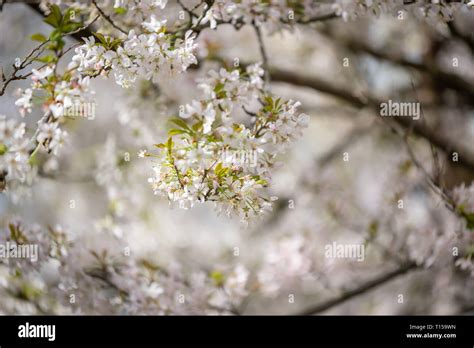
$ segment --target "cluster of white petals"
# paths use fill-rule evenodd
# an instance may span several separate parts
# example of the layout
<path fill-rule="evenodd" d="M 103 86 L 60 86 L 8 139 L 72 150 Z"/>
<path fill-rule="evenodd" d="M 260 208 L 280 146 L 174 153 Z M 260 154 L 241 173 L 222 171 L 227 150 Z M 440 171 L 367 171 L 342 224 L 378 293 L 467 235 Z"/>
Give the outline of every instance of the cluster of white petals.
<path fill-rule="evenodd" d="M 182 108 L 181 118 L 171 120 L 178 128 L 170 130 L 170 137 L 166 143 L 156 145 L 160 150 L 159 154 L 141 153 L 154 158 L 154 176 L 149 179 L 155 193 L 165 196 L 172 202 L 177 202 L 181 208 L 190 208 L 197 202 L 214 201 L 218 210 L 228 215 L 234 212 L 245 220 L 271 209 L 273 197 L 266 197 L 264 188 L 268 186 L 271 180 L 270 170 L 275 164 L 276 157 L 286 150 L 289 143 L 300 136 L 303 128 L 307 126 L 308 116 L 297 112 L 298 102 L 272 97 L 261 90 L 263 70 L 257 65 L 250 65 L 243 74 L 237 69 L 230 71 L 222 68 L 219 72 L 211 71 L 208 78 L 201 81 L 200 86 L 204 93 L 203 99 L 193 101 Z M 246 116 L 249 120 L 243 123 L 237 123 L 236 114 L 243 109 L 250 108 L 257 104 L 258 110 Z"/>
<path fill-rule="evenodd" d="M 260 286 L 260 290 L 265 294 L 269 296 L 275 296 L 280 292 L 283 285 L 290 286 L 295 283 L 300 282 L 302 277 L 308 274 L 312 266 L 312 262 L 305 238 L 301 235 L 295 235 L 291 236 L 287 236 L 277 241 L 270 246 L 266 254 L 263 265 L 258 274 L 258 279 Z"/>
<path fill-rule="evenodd" d="M 31 169 L 29 162 L 29 152 L 31 148 L 29 140 L 26 135 L 25 123 L 20 123 L 13 119 L 8 119 L 4 116 L 0 114 L 0 171 L 2 191 L 6 181 L 17 180 L 21 182 L 25 181 L 28 173 Z"/>
<path fill-rule="evenodd" d="M 196 46 L 194 40 L 196 35 L 191 31 L 187 31 L 183 38 L 176 38 L 164 31 L 164 22 L 157 21 L 153 15 L 149 21 L 143 23 L 145 33 L 137 34 L 132 30 L 124 41 L 118 39 L 114 40 L 106 37 L 97 43 L 93 36 L 85 40 L 85 44 L 77 48 L 69 68 L 75 68 L 84 75 L 95 76 L 112 71 L 117 84 L 125 88 L 132 86 L 138 78 L 149 80 L 155 83 L 159 81 L 159 74 L 164 71 L 171 73 L 180 73 L 184 71 L 191 65 L 197 63 L 194 53 Z"/>
<path fill-rule="evenodd" d="M 185 277 L 184 272 L 178 264 L 171 267 L 169 274 L 151 260 L 139 259 L 104 249 L 99 245 L 84 253 L 81 241 L 58 225 L 51 227 L 46 231 L 38 225 L 28 226 L 15 220 L 0 236 L 0 243 L 9 245 L 12 249 L 19 245 L 26 247 L 34 246 L 36 251 L 30 251 L 30 258 L 14 257 L 0 259 L 0 294 L 2 298 L 0 309 L 1 313 L 14 313 L 19 312 L 33 314 L 44 312 L 59 314 L 93 314 L 100 310 L 110 314 L 167 314 L 230 313 L 247 295 L 249 272 L 243 265 L 239 264 L 222 267 L 217 271 L 206 273 L 199 270 L 191 270 L 190 275 Z M 83 268 L 77 264 L 77 257 L 88 258 L 87 267 Z M 112 240 L 107 240 L 109 246 L 117 244 Z"/>
<path fill-rule="evenodd" d="M 341 16 L 345 21 L 354 19 L 358 17 L 373 15 L 378 16 L 385 13 L 391 14 L 397 16 L 401 16 L 408 11 L 418 18 L 423 19 L 435 23 L 438 21 L 446 22 L 452 20 L 454 12 L 463 7 L 474 7 L 474 2 L 465 3 L 461 1 L 457 2 L 448 2 L 437 0 L 429 0 L 415 1 L 408 6 L 403 0 L 336 0 L 332 6 L 338 16 Z"/>

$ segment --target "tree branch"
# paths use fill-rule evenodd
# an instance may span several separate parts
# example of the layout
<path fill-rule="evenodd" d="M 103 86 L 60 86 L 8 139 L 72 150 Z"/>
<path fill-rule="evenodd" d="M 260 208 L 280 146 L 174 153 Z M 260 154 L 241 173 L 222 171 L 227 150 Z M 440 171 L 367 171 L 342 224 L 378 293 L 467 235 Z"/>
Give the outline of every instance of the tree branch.
<path fill-rule="evenodd" d="M 370 97 L 366 98 L 357 96 L 349 91 L 331 84 L 318 78 L 299 75 L 291 72 L 274 68 L 271 71 L 272 80 L 310 88 L 320 92 L 332 95 L 351 104 L 357 108 L 369 107 L 378 114 L 380 106 L 383 101 Z M 467 169 L 474 171 L 474 154 L 470 153 L 468 150 L 453 142 L 449 138 L 430 128 L 421 122 L 415 121 L 408 117 L 394 117 L 389 119 L 392 122 L 394 122 L 407 129 L 412 129 L 414 133 L 424 138 L 437 147 L 447 153 L 457 152 L 459 155 L 459 163 Z"/>
<path fill-rule="evenodd" d="M 433 64 L 413 62 L 400 55 L 394 55 L 384 52 L 376 50 L 371 47 L 366 43 L 352 40 L 346 40 L 342 43 L 349 49 L 355 52 L 368 54 L 378 59 L 387 61 L 397 65 L 399 65 L 426 73 L 430 76 L 442 86 L 451 88 L 466 96 L 468 98 L 474 98 L 474 84 L 467 80 L 456 74 L 443 71 Z"/>
<path fill-rule="evenodd" d="M 390 272 L 386 273 L 374 278 L 351 290 L 345 292 L 339 296 L 335 297 L 332 299 L 313 306 L 309 307 L 298 313 L 295 314 L 299 315 L 311 315 L 318 314 L 341 304 L 353 298 L 376 288 L 402 275 L 404 275 L 419 268 L 419 266 L 414 263 L 408 263 Z"/>
<path fill-rule="evenodd" d="M 452 21 L 447 23 L 448 27 L 449 28 L 451 33 L 454 37 L 459 39 L 465 43 L 471 50 L 473 53 L 474 51 L 474 37 L 472 33 L 470 34 L 466 34 L 462 32 L 458 29 L 454 23 L 454 21 Z"/>
<path fill-rule="evenodd" d="M 257 38 L 261 56 L 263 64 L 264 72 L 264 77 L 267 88 L 270 82 L 270 75 L 269 68 L 268 57 L 263 40 L 262 33 L 260 27 L 254 23 L 253 25 Z"/>
<path fill-rule="evenodd" d="M 121 28 L 117 25 L 114 22 L 111 18 L 111 17 L 106 14 L 105 13 L 99 6 L 95 0 L 92 0 L 92 2 L 95 7 L 104 19 L 116 29 L 126 35 L 128 35 L 128 32 Z"/>

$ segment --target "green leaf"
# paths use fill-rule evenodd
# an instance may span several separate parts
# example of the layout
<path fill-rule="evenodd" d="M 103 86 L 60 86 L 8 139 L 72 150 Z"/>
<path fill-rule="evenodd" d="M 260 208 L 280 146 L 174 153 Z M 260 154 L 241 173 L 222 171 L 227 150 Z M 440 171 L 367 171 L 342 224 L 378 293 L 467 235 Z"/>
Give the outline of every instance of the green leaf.
<path fill-rule="evenodd" d="M 463 217 L 466 219 L 467 223 L 467 228 L 471 230 L 474 230 L 474 213 L 463 213 Z"/>
<path fill-rule="evenodd" d="M 5 144 L 1 143 L 0 144 L 0 156 L 4 155 L 8 150 L 7 146 Z"/>
<path fill-rule="evenodd" d="M 176 125 L 181 128 L 186 130 L 191 131 L 191 129 L 185 121 L 179 118 L 173 118 L 168 121 Z"/>
<path fill-rule="evenodd" d="M 40 33 L 35 33 L 37 34 L 33 34 L 30 38 L 31 38 L 31 40 L 42 42 L 46 41 L 47 39 L 44 35 Z"/>
<path fill-rule="evenodd" d="M 40 57 L 35 59 L 35 61 L 36 61 L 44 63 L 50 63 L 54 61 L 55 59 L 55 57 L 51 55 L 47 55 L 47 56 Z"/>
<path fill-rule="evenodd" d="M 170 136 L 182 134 L 188 134 L 189 132 L 185 130 L 181 129 L 171 129 L 168 131 L 168 135 Z"/>
<path fill-rule="evenodd" d="M 64 33 L 68 33 L 74 31 L 78 29 L 82 26 L 81 23 L 80 23 L 72 22 L 74 23 L 69 23 L 65 25 L 62 26 L 62 29 Z"/>
<path fill-rule="evenodd" d="M 62 19 L 62 16 L 60 7 L 58 5 L 52 4 L 54 5 L 50 5 L 51 14 L 59 21 Z"/>
<path fill-rule="evenodd" d="M 57 41 L 61 36 L 61 31 L 57 29 L 53 30 L 50 34 L 49 40 L 50 39 L 52 41 Z"/>
<path fill-rule="evenodd" d="M 41 289 L 37 288 L 33 285 L 25 283 L 22 283 L 20 289 L 20 296 L 27 300 L 33 300 L 39 297 L 42 293 Z"/>
<path fill-rule="evenodd" d="M 113 40 L 109 45 L 109 48 L 112 50 L 116 50 L 118 47 L 122 42 L 122 40 L 118 39 Z"/>
<path fill-rule="evenodd" d="M 173 143 L 172 137 L 170 136 L 167 141 L 166 146 L 168 150 L 168 154 L 171 156 L 172 153 Z"/>
<path fill-rule="evenodd" d="M 43 20 L 45 23 L 49 24 L 54 27 L 56 28 L 59 27 L 59 22 L 55 18 L 51 16 L 51 14 Z"/>
<path fill-rule="evenodd" d="M 50 13 L 44 20 L 45 23 L 49 24 L 57 29 L 60 25 L 62 20 L 62 16 L 60 8 L 56 5 L 51 5 L 50 8 Z"/>
<path fill-rule="evenodd" d="M 227 167 L 224 167 L 221 162 L 219 162 L 214 169 L 215 174 L 220 178 L 224 177 L 225 176 L 231 171 L 231 169 Z"/>
<path fill-rule="evenodd" d="M 210 276 L 213 281 L 215 285 L 219 287 L 224 285 L 225 279 L 225 277 L 221 272 L 217 271 L 213 271 Z"/>
<path fill-rule="evenodd" d="M 10 237 L 11 239 L 19 244 L 25 244 L 29 241 L 28 240 L 21 230 L 19 226 L 10 223 L 9 226 L 10 233 Z"/>
<path fill-rule="evenodd" d="M 460 216 L 461 216 L 466 220 L 467 224 L 467 228 L 471 230 L 474 230 L 474 212 L 465 211 L 467 210 L 463 204 L 456 206 L 456 209 Z"/>
<path fill-rule="evenodd" d="M 107 46 L 107 42 L 103 34 L 95 32 L 93 32 L 93 34 L 100 42 L 101 43 L 105 46 Z"/>
<path fill-rule="evenodd" d="M 64 14 L 64 15 L 62 19 L 62 23 L 65 24 L 74 23 L 74 20 L 79 13 L 78 14 L 78 10 L 70 8 L 68 8 Z M 79 24 L 78 22 L 77 24 Z"/>
<path fill-rule="evenodd" d="M 65 41 L 63 40 L 59 37 L 60 38 L 57 38 L 49 44 L 48 44 L 47 48 L 52 51 L 57 51 L 61 50 L 64 46 L 65 45 Z"/>
<path fill-rule="evenodd" d="M 194 132 L 195 132 L 199 131 L 202 127 L 203 123 L 204 122 L 200 121 L 196 123 L 191 127 Z"/>
<path fill-rule="evenodd" d="M 219 83 L 215 86 L 214 91 L 216 94 L 216 98 L 220 99 L 225 98 L 227 94 L 225 90 L 224 89 L 225 85 L 223 83 Z"/>
<path fill-rule="evenodd" d="M 117 14 L 122 15 L 127 13 L 127 9 L 123 7 L 118 7 L 114 9 L 114 12 Z"/>

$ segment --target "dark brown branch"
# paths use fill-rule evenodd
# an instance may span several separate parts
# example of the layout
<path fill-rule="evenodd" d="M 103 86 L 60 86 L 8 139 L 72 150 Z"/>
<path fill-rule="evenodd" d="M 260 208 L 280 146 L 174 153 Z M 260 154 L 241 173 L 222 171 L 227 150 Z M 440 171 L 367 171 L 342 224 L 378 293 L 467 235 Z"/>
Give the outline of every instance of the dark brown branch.
<path fill-rule="evenodd" d="M 452 22 L 448 22 L 448 28 L 449 28 L 452 35 L 456 38 L 462 41 L 470 48 L 473 53 L 474 51 L 474 36 L 471 34 L 466 34 L 462 32 L 458 29 L 454 23 L 454 21 L 450 21 Z"/>
<path fill-rule="evenodd" d="M 419 63 L 411 61 L 402 56 L 390 54 L 372 48 L 366 43 L 352 40 L 348 40 L 343 44 L 349 49 L 355 52 L 368 54 L 378 59 L 387 61 L 391 63 L 420 71 L 428 74 L 434 81 L 438 82 L 440 86 L 447 87 L 455 90 L 469 98 L 474 98 L 474 84 L 458 75 L 453 73 L 443 71 L 433 64 L 423 63 Z"/>
<path fill-rule="evenodd" d="M 262 60 L 263 63 L 264 75 L 265 82 L 268 89 L 268 85 L 270 82 L 270 77 L 269 66 L 268 57 L 263 40 L 262 33 L 260 27 L 254 23 L 253 26 L 256 34 L 259 47 Z"/>
<path fill-rule="evenodd" d="M 380 106 L 383 101 L 372 98 L 366 98 L 357 96 L 347 90 L 333 85 L 327 82 L 314 77 L 309 77 L 278 69 L 271 69 L 272 80 L 314 89 L 320 92 L 332 95 L 353 105 L 354 107 L 361 108 L 367 107 L 378 113 Z M 474 154 L 470 153 L 468 150 L 453 142 L 449 138 L 430 128 L 421 122 L 415 121 L 408 117 L 394 117 L 389 120 L 394 122 L 407 129 L 411 128 L 415 134 L 424 138 L 440 149 L 449 154 L 456 152 L 459 154 L 459 163 L 468 169 L 474 172 Z"/>
<path fill-rule="evenodd" d="M 2 82 L 2 86 L 0 90 L 0 97 L 5 93 L 6 89 L 11 82 L 18 80 L 24 80 L 32 74 L 31 72 L 24 75 L 20 75 L 19 72 L 24 69 L 30 65 L 41 55 L 44 50 L 45 45 L 50 41 L 48 40 L 42 43 L 33 49 L 18 65 L 16 64 L 13 65 L 13 71 L 10 76 L 11 77 L 6 77 L 4 72 L 3 67 L 0 67 L 0 79 Z"/>
<path fill-rule="evenodd" d="M 106 14 L 99 6 L 95 0 L 92 0 L 92 2 L 95 7 L 99 12 L 102 17 L 113 27 L 119 31 L 126 35 L 128 35 L 127 31 L 126 31 L 115 24 L 111 17 Z"/>
<path fill-rule="evenodd" d="M 360 127 L 356 127 L 350 131 L 347 135 L 344 135 L 343 139 L 329 150 L 317 159 L 318 167 L 324 167 L 330 162 L 338 156 L 347 148 L 360 139 L 372 129 L 372 126 L 364 126 Z"/>
<path fill-rule="evenodd" d="M 316 16 L 306 19 L 302 19 L 298 21 L 298 24 L 306 24 L 334 19 L 341 17 L 337 15 L 336 12 L 332 12 L 330 13 L 325 14 L 317 16 Z"/>
<path fill-rule="evenodd" d="M 378 287 L 398 277 L 406 274 L 419 268 L 415 263 L 408 263 L 390 272 L 386 273 L 374 278 L 351 290 L 347 291 L 340 295 L 332 299 L 313 306 L 309 307 L 298 313 L 295 314 L 299 315 L 311 315 L 318 314 L 341 304 L 357 296 L 361 295 Z"/>

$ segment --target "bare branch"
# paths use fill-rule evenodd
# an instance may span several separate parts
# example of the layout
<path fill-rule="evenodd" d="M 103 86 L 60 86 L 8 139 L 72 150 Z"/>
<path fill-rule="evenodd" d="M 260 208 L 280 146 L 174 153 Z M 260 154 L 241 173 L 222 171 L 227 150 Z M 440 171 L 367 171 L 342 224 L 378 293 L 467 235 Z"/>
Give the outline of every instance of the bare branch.
<path fill-rule="evenodd" d="M 387 61 L 391 63 L 420 71 L 426 73 L 441 86 L 451 88 L 464 95 L 468 98 L 474 98 L 474 83 L 467 80 L 456 74 L 443 71 L 436 66 L 427 62 L 419 63 L 411 61 L 400 55 L 390 54 L 382 51 L 376 50 L 371 47 L 366 43 L 352 40 L 345 40 L 345 41 L 338 37 L 333 41 L 341 43 L 341 42 L 349 49 L 354 52 L 368 54 L 378 59 Z"/>
<path fill-rule="evenodd" d="M 401 266 L 394 270 L 376 277 L 334 298 L 307 308 L 296 314 L 297 315 L 312 315 L 321 313 L 339 305 L 357 296 L 361 295 L 393 280 L 393 279 L 411 272 L 419 268 L 419 266 L 414 263 L 408 263 Z"/>
<path fill-rule="evenodd" d="M 357 96 L 343 88 L 335 86 L 323 80 L 313 77 L 304 76 L 280 69 L 272 68 L 271 71 L 272 80 L 310 88 L 320 92 L 332 95 L 351 104 L 357 108 L 362 108 L 367 107 L 378 113 L 382 101 L 371 97 L 366 98 Z M 447 137 L 423 124 L 406 117 L 395 117 L 390 119 L 391 122 L 394 122 L 407 129 L 411 128 L 414 133 L 424 138 L 437 147 L 447 153 L 457 152 L 459 155 L 459 163 L 469 170 L 474 171 L 474 154 L 452 141 Z"/>
<path fill-rule="evenodd" d="M 255 31 L 257 38 L 262 59 L 264 71 L 264 77 L 267 88 L 270 82 L 270 75 L 269 68 L 268 55 L 267 55 L 260 27 L 254 23 L 253 22 L 253 27 Z"/>
<path fill-rule="evenodd" d="M 454 22 L 455 21 L 452 21 L 447 23 L 448 27 L 449 28 L 451 33 L 454 37 L 459 39 L 465 43 L 471 50 L 474 54 L 474 37 L 471 32 L 471 34 L 466 34 L 460 31 L 456 26 Z"/>
<path fill-rule="evenodd" d="M 99 6 L 96 1 L 97 0 L 92 0 L 92 2 L 103 18 L 116 29 L 123 33 L 123 34 L 128 35 L 128 32 L 117 25 L 114 22 L 111 18 L 111 17 L 106 14 L 105 13 Z"/>
<path fill-rule="evenodd" d="M 13 71 L 9 78 L 6 77 L 4 73 L 3 68 L 1 70 L 1 74 L 0 78 L 2 82 L 2 87 L 0 90 L 0 96 L 4 95 L 6 89 L 11 82 L 18 80 L 23 80 L 32 74 L 31 73 L 23 75 L 19 75 L 19 72 L 24 69 L 28 66 L 32 64 L 35 60 L 37 58 L 42 54 L 44 50 L 44 46 L 50 41 L 48 40 L 43 42 L 32 50 L 19 64 L 13 64 Z"/>

